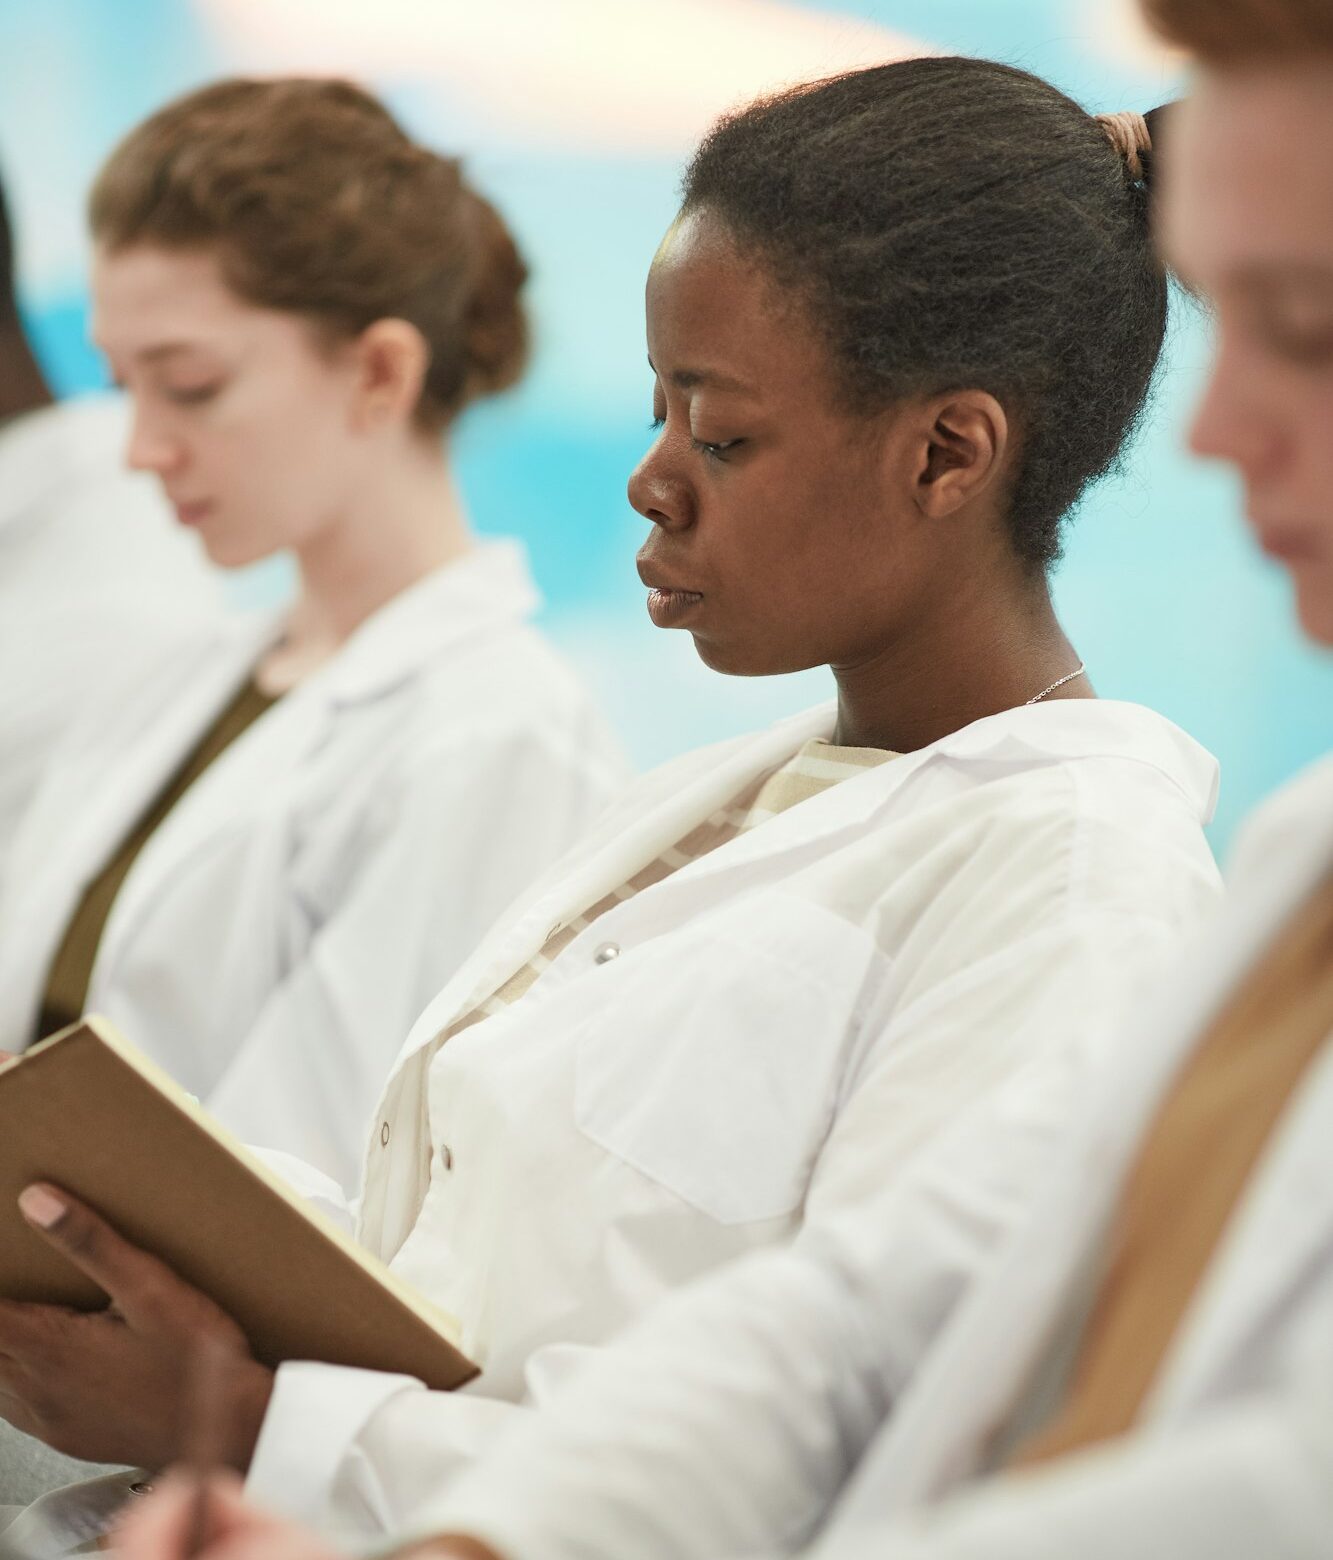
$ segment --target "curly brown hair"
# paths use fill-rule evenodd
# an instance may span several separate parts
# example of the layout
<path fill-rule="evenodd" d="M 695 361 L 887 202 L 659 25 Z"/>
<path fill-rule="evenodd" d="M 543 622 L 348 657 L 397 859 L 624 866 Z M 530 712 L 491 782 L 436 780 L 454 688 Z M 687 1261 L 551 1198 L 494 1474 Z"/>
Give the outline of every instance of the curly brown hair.
<path fill-rule="evenodd" d="M 432 355 L 416 416 L 428 428 L 449 423 L 467 403 L 515 384 L 526 362 L 528 333 L 520 296 L 528 271 L 501 216 L 466 183 L 459 163 L 413 141 L 378 100 L 348 80 L 229 78 L 171 102 L 131 131 L 104 163 L 91 192 L 89 214 L 94 241 L 111 252 L 140 244 L 216 251 L 224 277 L 237 295 L 259 306 L 301 314 L 340 336 L 355 335 L 379 318 L 403 318 L 421 331 Z"/>
<path fill-rule="evenodd" d="M 1326 0 L 1195 0 L 1141 0 L 1148 21 L 1164 40 L 1211 64 L 1231 64 L 1333 53 L 1333 6 Z"/>

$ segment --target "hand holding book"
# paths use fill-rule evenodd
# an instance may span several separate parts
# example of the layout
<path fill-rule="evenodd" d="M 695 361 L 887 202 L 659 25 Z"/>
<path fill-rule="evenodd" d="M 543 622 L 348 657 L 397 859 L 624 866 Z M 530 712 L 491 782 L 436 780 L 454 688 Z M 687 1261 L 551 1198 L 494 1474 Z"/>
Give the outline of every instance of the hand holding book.
<path fill-rule="evenodd" d="M 243 1470 L 248 1464 L 272 1389 L 273 1371 L 283 1360 L 310 1360 L 406 1375 L 446 1391 L 475 1376 L 476 1368 L 459 1349 L 456 1324 L 319 1214 L 102 1020 L 89 1019 L 0 1067 L 0 1415 L 71 1456 L 157 1468 L 180 1458 L 192 1366 L 216 1344 L 226 1363 L 215 1392 L 227 1433 L 210 1458 Z"/>
<path fill-rule="evenodd" d="M 66 1454 L 88 1460 L 159 1468 L 180 1458 L 186 1450 L 179 1443 L 192 1358 L 209 1347 L 226 1358 L 226 1371 L 217 1384 L 229 1445 L 217 1449 L 222 1460 L 242 1472 L 248 1465 L 272 1388 L 272 1372 L 253 1359 L 239 1326 L 216 1305 L 157 1259 L 128 1242 L 88 1206 L 47 1183 L 26 1187 L 18 1202 L 28 1224 L 111 1298 L 110 1309 L 88 1313 L 50 1305 L 0 1300 L 0 1394 L 5 1398 L 5 1418 Z"/>

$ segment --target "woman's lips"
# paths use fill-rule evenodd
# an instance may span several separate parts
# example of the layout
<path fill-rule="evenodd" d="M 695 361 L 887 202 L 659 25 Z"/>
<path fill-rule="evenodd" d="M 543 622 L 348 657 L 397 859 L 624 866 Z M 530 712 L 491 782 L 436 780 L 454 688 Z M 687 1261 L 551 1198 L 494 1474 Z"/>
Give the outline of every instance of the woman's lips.
<path fill-rule="evenodd" d="M 647 606 L 650 617 L 655 625 L 662 628 L 677 626 L 703 598 L 699 592 L 651 588 L 647 598 Z"/>
<path fill-rule="evenodd" d="M 1304 533 L 1289 529 L 1285 531 L 1273 530 L 1258 530 L 1257 539 L 1261 550 L 1269 556 L 1284 563 L 1294 564 L 1313 559 L 1318 559 L 1325 548 L 1320 546 L 1321 538 L 1316 534 Z"/>
<path fill-rule="evenodd" d="M 190 502 L 175 502 L 174 507 L 178 522 L 187 527 L 197 527 L 206 519 L 213 506 L 210 500 Z"/>

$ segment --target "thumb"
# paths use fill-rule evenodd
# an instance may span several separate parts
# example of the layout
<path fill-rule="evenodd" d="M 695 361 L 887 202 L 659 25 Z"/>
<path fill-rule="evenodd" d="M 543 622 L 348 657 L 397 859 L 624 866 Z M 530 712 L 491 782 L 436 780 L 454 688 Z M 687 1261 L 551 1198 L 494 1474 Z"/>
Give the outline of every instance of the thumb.
<path fill-rule="evenodd" d="M 26 1187 L 17 1199 L 25 1220 L 54 1248 L 108 1294 L 117 1310 L 132 1328 L 159 1321 L 163 1301 L 172 1293 L 196 1294 L 165 1264 L 122 1237 L 110 1224 L 88 1206 L 61 1189 L 41 1181 Z"/>

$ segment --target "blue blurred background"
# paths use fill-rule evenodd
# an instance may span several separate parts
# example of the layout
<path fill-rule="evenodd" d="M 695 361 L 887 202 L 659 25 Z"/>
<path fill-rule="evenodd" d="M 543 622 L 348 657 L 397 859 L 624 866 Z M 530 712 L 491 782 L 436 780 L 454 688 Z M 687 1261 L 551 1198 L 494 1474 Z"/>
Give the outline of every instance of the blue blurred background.
<path fill-rule="evenodd" d="M 631 561 L 644 527 L 624 501 L 624 478 L 649 442 L 650 382 L 644 359 L 641 304 L 644 272 L 674 209 L 680 164 L 715 113 L 768 87 L 919 48 L 989 55 L 1042 73 L 1095 111 L 1149 107 L 1180 90 L 1180 69 L 1145 38 L 1129 0 L 502 0 L 74 0 L 0 0 L 0 156 L 19 232 L 24 309 L 55 385 L 65 393 L 104 384 L 104 370 L 87 343 L 82 194 L 113 139 L 165 99 L 220 74 L 300 71 L 356 75 L 380 92 L 418 135 L 467 157 L 473 177 L 503 208 L 531 260 L 538 352 L 524 388 L 467 418 L 456 441 L 462 478 L 479 526 L 525 540 L 547 599 L 546 625 L 601 694 L 641 765 L 797 709 L 831 691 L 826 673 L 754 681 L 723 679 L 697 665 L 687 636 L 659 634 L 649 626 Z M 1239 818 L 1264 792 L 1330 745 L 1333 664 L 1299 642 L 1283 578 L 1249 549 L 1232 480 L 1187 459 L 1180 444 L 1208 357 L 1207 323 L 1195 310 L 1179 309 L 1151 423 L 1119 473 L 1092 493 L 1077 520 L 1055 583 L 1062 614 L 1102 694 L 1148 702 L 1187 728 L 1223 760 L 1223 792 L 1213 840 L 1224 851 Z M 238 578 L 237 594 L 256 599 L 283 589 L 281 569 Z"/>

